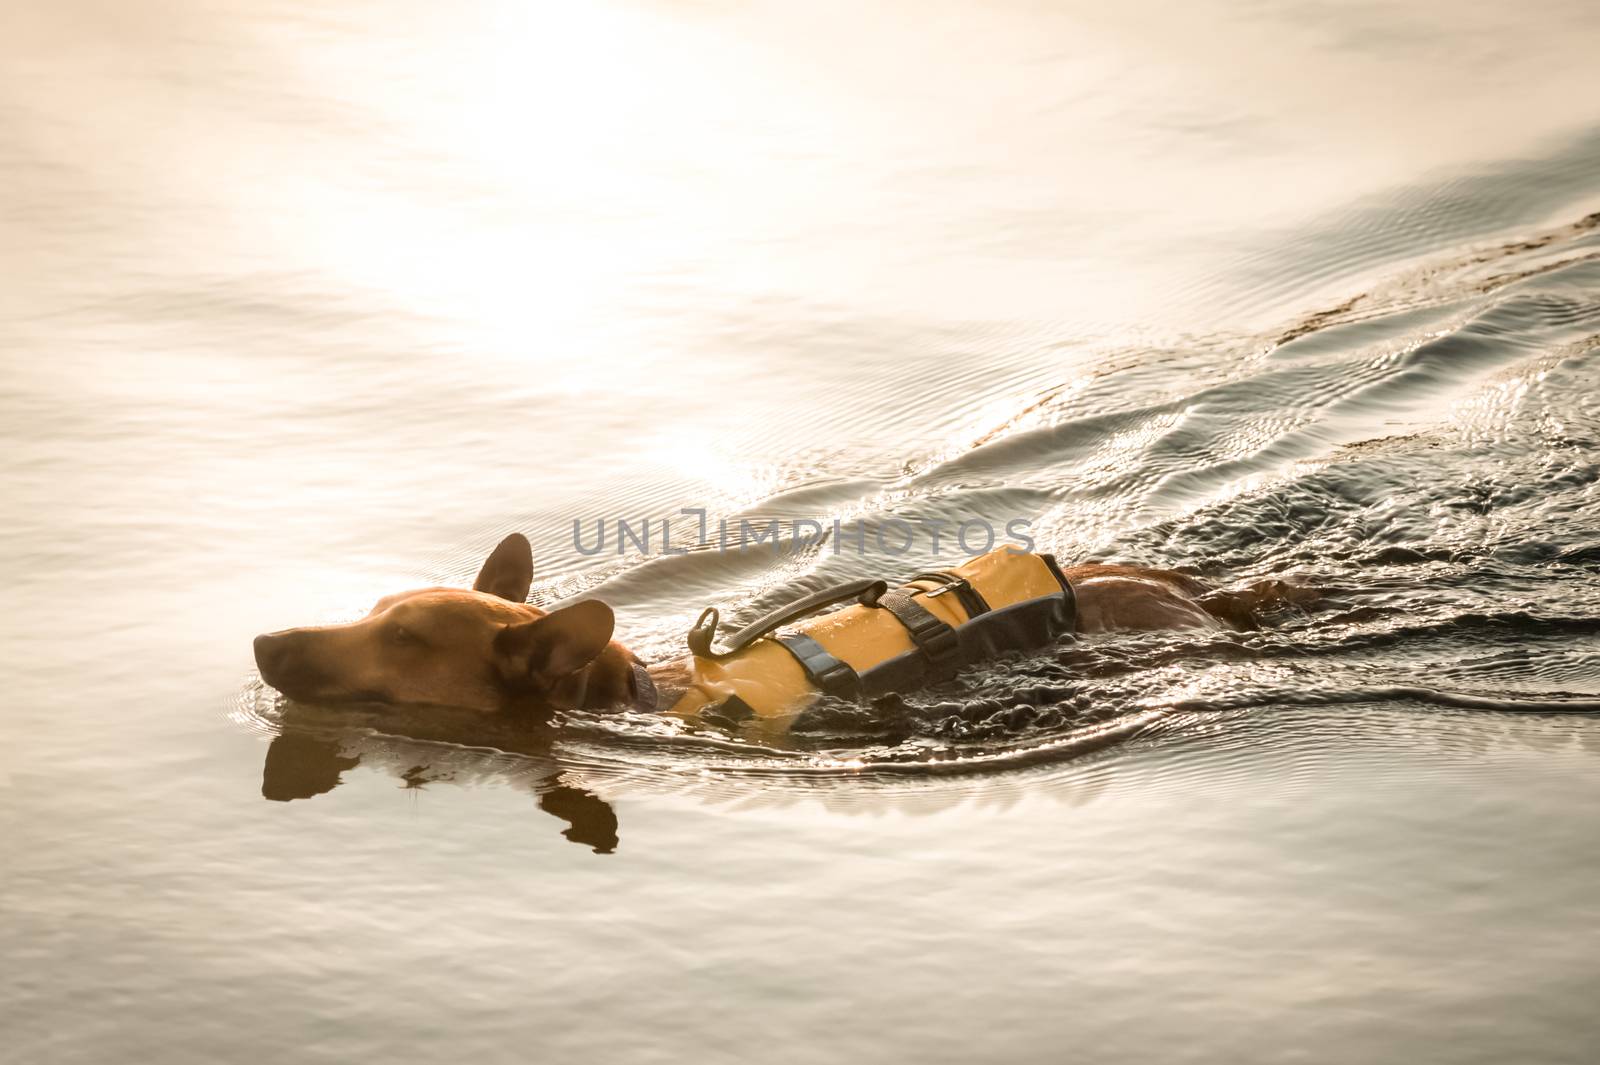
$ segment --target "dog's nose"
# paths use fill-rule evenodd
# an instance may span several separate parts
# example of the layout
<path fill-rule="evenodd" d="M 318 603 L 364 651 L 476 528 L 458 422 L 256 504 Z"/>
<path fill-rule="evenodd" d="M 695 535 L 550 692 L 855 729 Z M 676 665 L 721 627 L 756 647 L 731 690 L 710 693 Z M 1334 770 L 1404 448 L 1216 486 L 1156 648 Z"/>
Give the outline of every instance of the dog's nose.
<path fill-rule="evenodd" d="M 274 677 L 278 675 L 280 666 L 287 642 L 280 634 L 270 633 L 257 636 L 253 642 L 254 657 L 261 677 L 270 684 L 274 684 Z"/>

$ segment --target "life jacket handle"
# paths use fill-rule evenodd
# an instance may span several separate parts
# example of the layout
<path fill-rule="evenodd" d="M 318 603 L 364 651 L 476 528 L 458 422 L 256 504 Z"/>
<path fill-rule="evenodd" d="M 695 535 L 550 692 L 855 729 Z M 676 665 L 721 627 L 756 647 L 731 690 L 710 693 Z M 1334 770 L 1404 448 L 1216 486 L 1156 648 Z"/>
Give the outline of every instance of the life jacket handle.
<path fill-rule="evenodd" d="M 686 636 L 689 648 L 695 656 L 712 660 L 718 660 L 735 654 L 780 627 L 789 624 L 825 607 L 852 599 L 869 606 L 876 606 L 878 598 L 888 590 L 887 582 L 881 579 L 861 579 L 815 592 L 767 614 L 734 633 L 722 650 L 712 649 L 720 618 L 717 607 L 707 607 Z"/>

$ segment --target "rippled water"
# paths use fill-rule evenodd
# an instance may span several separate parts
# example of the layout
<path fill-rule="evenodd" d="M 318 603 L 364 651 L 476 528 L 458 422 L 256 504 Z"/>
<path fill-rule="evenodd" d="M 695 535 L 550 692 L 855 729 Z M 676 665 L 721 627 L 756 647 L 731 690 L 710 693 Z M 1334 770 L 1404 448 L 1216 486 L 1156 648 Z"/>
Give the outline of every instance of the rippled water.
<path fill-rule="evenodd" d="M 911 6 L 744 11 L 662 5 L 312 5 L 170 0 L 134 9 L 20 3 L 0 14 L 0 427 L 11 604 L 0 626 L 7 689 L 0 1045 L 17 1061 L 363 1060 L 396 1053 L 487 1060 L 796 1060 L 1589 1061 L 1595 1043 L 1600 636 L 1600 23 L 1589 4 L 1465 5 Z M 545 730 L 425 715 L 285 708 L 249 671 L 254 632 L 363 612 L 383 592 L 469 578 L 489 546 L 516 528 L 536 545 L 536 602 L 592 593 L 614 604 L 631 647 L 666 656 L 709 602 L 735 622 L 835 579 L 903 574 L 962 553 L 799 553 L 580 554 L 572 521 L 681 517 L 682 506 L 734 521 L 1028 519 L 1039 546 L 1063 556 L 1178 567 L 1216 583 L 1291 578 L 1321 593 L 1250 632 L 1089 637 L 869 707 L 825 704 L 787 736 L 576 714 Z"/>

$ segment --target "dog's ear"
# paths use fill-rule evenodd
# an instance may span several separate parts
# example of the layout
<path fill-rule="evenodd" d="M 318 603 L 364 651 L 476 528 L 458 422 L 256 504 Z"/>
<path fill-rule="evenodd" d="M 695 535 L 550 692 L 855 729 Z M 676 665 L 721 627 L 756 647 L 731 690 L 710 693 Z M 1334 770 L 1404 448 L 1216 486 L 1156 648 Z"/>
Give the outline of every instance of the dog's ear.
<path fill-rule="evenodd" d="M 485 561 L 473 585 L 473 589 L 518 603 L 526 601 L 532 578 L 532 559 L 531 548 L 526 538 L 521 533 L 512 533 L 503 539 Z"/>
<path fill-rule="evenodd" d="M 610 607 L 597 600 L 586 600 L 557 610 L 530 622 L 506 626 L 496 635 L 494 647 L 497 665 L 507 680 L 514 684 L 532 683 L 535 687 L 546 687 L 589 664 L 608 646 L 614 629 L 614 616 Z"/>

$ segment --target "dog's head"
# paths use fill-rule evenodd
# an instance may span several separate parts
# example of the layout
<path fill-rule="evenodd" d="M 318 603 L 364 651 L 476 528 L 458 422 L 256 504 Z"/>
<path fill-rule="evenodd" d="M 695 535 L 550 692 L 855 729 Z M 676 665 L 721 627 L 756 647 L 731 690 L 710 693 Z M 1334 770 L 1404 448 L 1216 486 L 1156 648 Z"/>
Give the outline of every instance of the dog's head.
<path fill-rule="evenodd" d="M 532 581 L 532 554 L 526 538 L 514 533 L 499 544 L 485 562 L 471 590 L 434 587 L 383 597 L 362 620 L 350 624 L 297 628 L 258 636 L 253 644 L 262 680 L 294 699 L 311 702 L 358 700 L 398 704 L 426 704 L 491 710 L 536 703 L 560 707 L 596 706 L 626 698 L 632 681 L 631 655 L 611 642 L 614 620 L 611 608 L 596 600 L 583 601 L 548 613 L 523 602 Z"/>

